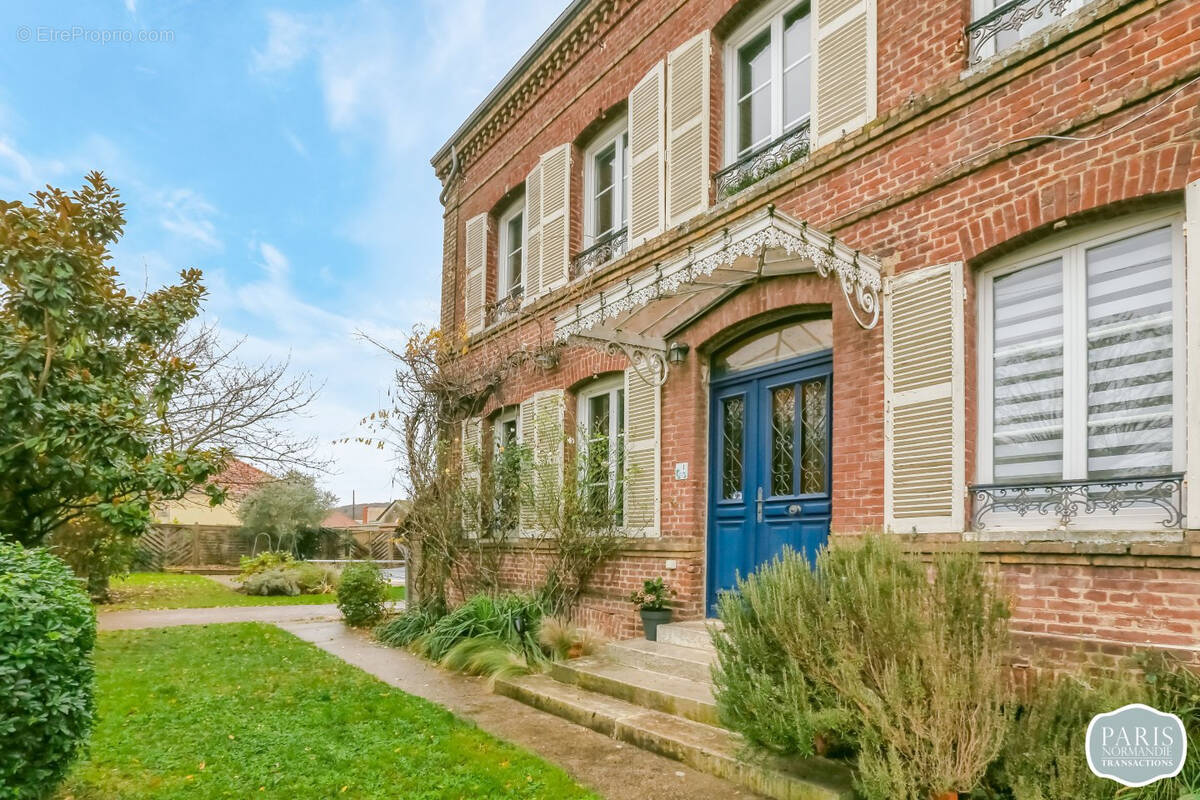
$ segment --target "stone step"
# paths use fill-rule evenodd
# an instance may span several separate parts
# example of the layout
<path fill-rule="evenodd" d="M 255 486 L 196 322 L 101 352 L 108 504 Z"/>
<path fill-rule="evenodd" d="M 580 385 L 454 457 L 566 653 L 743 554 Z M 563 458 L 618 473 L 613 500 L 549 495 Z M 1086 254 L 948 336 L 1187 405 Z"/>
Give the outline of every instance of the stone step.
<path fill-rule="evenodd" d="M 721 628 L 721 623 L 717 620 L 692 620 L 694 621 L 678 622 L 659 626 L 657 630 L 657 641 L 667 644 L 712 651 L 713 647 L 709 630 L 710 626 Z"/>
<path fill-rule="evenodd" d="M 717 724 L 717 712 L 711 684 L 615 662 L 602 655 L 552 663 L 548 673 L 553 679 L 650 709 L 713 725 Z"/>
<path fill-rule="evenodd" d="M 739 758 L 740 738 L 723 729 L 638 705 L 558 681 L 547 675 L 529 675 L 508 679 L 496 679 L 496 692 L 625 742 L 676 760 L 701 771 L 723 778 L 774 800 L 851 800 L 851 773 L 845 766 L 820 758 L 802 760 L 749 762 Z"/>
<path fill-rule="evenodd" d="M 712 650 L 688 647 L 657 641 L 649 641 L 642 638 L 609 643 L 601 652 L 603 656 L 617 663 L 641 669 L 679 677 L 703 683 L 711 683 L 710 669 L 716 655 Z"/>

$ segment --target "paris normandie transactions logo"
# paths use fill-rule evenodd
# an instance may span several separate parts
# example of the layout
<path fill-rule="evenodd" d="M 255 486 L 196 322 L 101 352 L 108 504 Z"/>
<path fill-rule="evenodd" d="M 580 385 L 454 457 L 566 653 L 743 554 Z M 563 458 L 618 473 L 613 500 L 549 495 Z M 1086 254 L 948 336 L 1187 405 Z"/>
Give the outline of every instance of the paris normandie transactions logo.
<path fill-rule="evenodd" d="M 1143 704 L 1130 704 L 1112 712 L 1096 715 L 1089 725 L 1086 736 L 1086 751 L 1089 768 L 1099 777 L 1111 779 L 1129 787 L 1139 787 L 1178 775 L 1185 764 L 1187 753 L 1187 739 L 1183 723 L 1177 715 L 1162 712 Z"/>

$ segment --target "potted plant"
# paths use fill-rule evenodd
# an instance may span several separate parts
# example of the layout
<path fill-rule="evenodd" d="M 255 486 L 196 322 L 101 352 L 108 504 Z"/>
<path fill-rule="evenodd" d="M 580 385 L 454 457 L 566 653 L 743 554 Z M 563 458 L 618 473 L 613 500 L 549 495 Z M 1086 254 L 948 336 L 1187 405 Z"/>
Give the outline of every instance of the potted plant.
<path fill-rule="evenodd" d="M 645 580 L 642 589 L 635 591 L 631 594 L 630 599 L 639 610 L 647 640 L 657 641 L 657 629 L 659 625 L 669 623 L 672 617 L 672 610 L 668 605 L 668 598 L 676 593 L 661 577 L 650 580 Z"/>

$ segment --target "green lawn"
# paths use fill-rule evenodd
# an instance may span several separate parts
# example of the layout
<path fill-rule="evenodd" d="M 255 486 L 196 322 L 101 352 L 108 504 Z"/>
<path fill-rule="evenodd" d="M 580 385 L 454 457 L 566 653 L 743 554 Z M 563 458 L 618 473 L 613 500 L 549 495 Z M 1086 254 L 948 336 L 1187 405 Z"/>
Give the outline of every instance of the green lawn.
<path fill-rule="evenodd" d="M 361 671 L 273 626 L 252 623 L 101 633 L 96 651 L 98 718 L 87 761 L 76 765 L 56 800 L 270 798 L 301 800 L 330 798 L 595 798 L 559 769 L 460 720 L 442 708 L 392 688 Z"/>
<path fill-rule="evenodd" d="M 101 606 L 99 610 L 198 608 L 232 606 L 288 605 L 331 603 L 337 602 L 334 594 L 286 596 L 247 596 L 205 576 L 174 573 L 134 573 L 126 578 L 112 581 L 110 592 L 113 602 Z M 390 587 L 390 600 L 404 599 L 404 587 Z"/>

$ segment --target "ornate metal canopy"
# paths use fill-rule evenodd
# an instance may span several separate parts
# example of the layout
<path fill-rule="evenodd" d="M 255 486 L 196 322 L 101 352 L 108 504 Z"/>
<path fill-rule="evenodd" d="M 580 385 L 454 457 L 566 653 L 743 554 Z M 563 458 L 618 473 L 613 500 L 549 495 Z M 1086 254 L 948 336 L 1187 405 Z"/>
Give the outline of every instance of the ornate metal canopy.
<path fill-rule="evenodd" d="M 860 326 L 869 330 L 879 322 L 881 278 L 878 262 L 838 242 L 835 238 L 770 207 L 714 235 L 678 255 L 593 296 L 555 319 L 555 340 L 561 342 L 574 340 L 625 353 L 644 380 L 660 384 L 666 380 L 668 337 L 746 285 L 765 278 L 814 273 L 824 277 L 836 277 L 850 311 Z"/>

